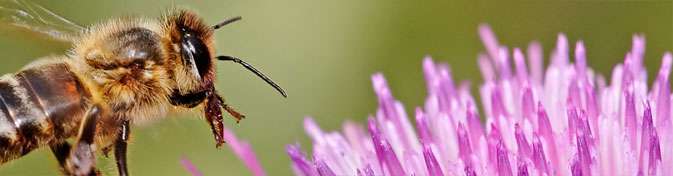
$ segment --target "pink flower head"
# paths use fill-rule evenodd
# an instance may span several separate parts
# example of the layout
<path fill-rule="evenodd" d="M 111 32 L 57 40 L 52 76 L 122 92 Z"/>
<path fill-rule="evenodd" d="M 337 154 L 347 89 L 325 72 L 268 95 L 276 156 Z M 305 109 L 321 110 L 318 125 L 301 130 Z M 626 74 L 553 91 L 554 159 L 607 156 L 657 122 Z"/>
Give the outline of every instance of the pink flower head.
<path fill-rule="evenodd" d="M 582 41 L 575 42 L 574 53 L 570 53 L 570 43 L 563 34 L 559 34 L 557 43 L 551 54 L 549 66 L 543 72 L 543 55 L 541 45 L 533 41 L 526 49 L 516 48 L 511 49 L 500 44 L 488 25 L 480 25 L 479 33 L 486 49 L 477 59 L 485 81 L 479 88 L 485 124 L 481 122 L 478 107 L 467 83 L 454 84 L 448 65 L 435 63 L 429 56 L 422 61 L 428 92 L 424 107 L 416 107 L 411 120 L 402 104 L 395 99 L 382 74 L 373 74 L 372 80 L 379 104 L 376 113 L 368 118 L 366 127 L 347 122 L 341 132 L 323 132 L 311 118 L 305 118 L 305 128 L 313 143 L 312 158 L 302 152 L 298 145 L 290 145 L 287 149 L 296 175 L 312 176 L 317 175 L 496 175 L 673 175 L 673 146 L 673 137 L 669 75 L 673 58 L 670 53 L 664 54 L 660 70 L 656 76 L 652 87 L 647 87 L 647 73 L 643 64 L 645 38 L 639 35 L 634 36 L 632 49 L 625 55 L 624 63 L 616 65 L 609 80 L 595 72 L 587 66 L 586 50 Z"/>

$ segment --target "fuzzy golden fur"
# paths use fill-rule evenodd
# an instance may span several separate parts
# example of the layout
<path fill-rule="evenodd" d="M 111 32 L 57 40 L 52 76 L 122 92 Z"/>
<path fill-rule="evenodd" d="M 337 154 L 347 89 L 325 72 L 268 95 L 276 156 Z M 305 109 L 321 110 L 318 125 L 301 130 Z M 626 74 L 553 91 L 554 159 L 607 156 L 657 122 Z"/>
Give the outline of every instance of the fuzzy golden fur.
<path fill-rule="evenodd" d="M 225 103 L 223 99 L 215 90 L 215 54 L 213 36 L 213 29 L 194 13 L 183 10 L 172 10 L 159 18 L 122 17 L 97 24 L 83 30 L 67 38 L 73 45 L 66 55 L 41 58 L 29 64 L 18 72 L 0 79 L 0 99 L 20 97 L 19 103 L 13 103 L 11 108 L 22 110 L 27 109 L 24 113 L 17 115 L 8 111 L 0 111 L 0 150 L 0 164 L 21 156 L 37 148 L 48 146 L 52 148 L 65 174 L 95 172 L 95 168 L 87 170 L 91 163 L 95 163 L 95 158 L 90 153 L 97 148 L 106 153 L 113 147 L 120 173 L 126 173 L 126 145 L 129 135 L 129 126 L 165 117 L 167 113 L 192 109 L 202 109 L 205 117 L 211 128 L 217 148 L 225 142 L 221 134 L 224 129 L 222 113 L 223 109 L 239 121 L 243 116 Z M 240 63 L 276 88 L 285 96 L 284 91 L 247 63 L 237 59 L 232 61 Z M 35 122 L 18 125 L 8 122 L 13 118 L 34 120 Z M 77 137 L 74 148 L 70 149 L 68 138 Z M 29 82 L 33 82 L 39 89 L 34 89 Z M 0 100 L 0 105 L 8 106 L 6 102 Z M 19 128 L 27 133 L 19 133 Z"/>
<path fill-rule="evenodd" d="M 191 29 L 208 47 L 210 54 L 214 54 L 212 35 L 212 29 L 208 26 L 196 15 L 188 11 L 176 10 L 168 13 L 162 17 L 157 19 L 125 17 L 111 20 L 92 26 L 73 41 L 73 47 L 67 56 L 41 58 L 23 68 L 29 69 L 51 64 L 66 63 L 92 94 L 92 102 L 101 103 L 106 110 L 106 119 L 100 119 L 97 139 L 98 147 L 107 147 L 116 136 L 117 123 L 122 120 L 128 120 L 134 124 L 142 123 L 165 117 L 168 112 L 186 110 L 185 108 L 171 105 L 169 98 L 174 90 L 184 93 L 204 90 L 213 84 L 214 76 L 214 68 L 210 67 L 203 79 L 193 73 L 192 68 L 186 66 L 183 62 L 179 44 L 181 39 L 179 28 L 183 27 Z M 146 29 L 156 35 L 158 49 L 154 58 L 142 59 L 143 63 L 135 63 L 131 60 L 115 53 L 115 49 L 123 47 L 124 43 L 117 42 L 118 37 L 130 29 Z"/>
<path fill-rule="evenodd" d="M 180 37 L 178 27 L 186 27 L 194 30 L 207 45 L 211 54 L 213 53 L 212 30 L 193 13 L 185 11 L 177 11 L 169 13 L 160 19 L 130 18 L 124 18 L 116 19 L 94 26 L 78 40 L 75 42 L 72 61 L 68 61 L 81 75 L 85 75 L 85 79 L 89 81 L 102 96 L 102 100 L 112 110 L 119 114 L 113 114 L 112 117 L 130 118 L 134 121 L 141 121 L 165 116 L 171 108 L 168 98 L 174 89 L 184 92 L 188 92 L 202 89 L 204 84 L 211 84 L 214 76 L 214 69 L 210 68 L 208 76 L 203 81 L 191 73 L 190 68 L 186 68 L 181 58 L 179 46 Z M 160 46 L 158 58 L 147 59 L 141 68 L 124 65 L 125 58 L 118 58 L 109 48 L 117 48 L 122 46 L 109 46 L 116 43 L 110 41 L 118 39 L 111 37 L 133 28 L 140 28 L 147 29 L 155 33 L 159 38 Z M 109 69 L 96 68 L 96 65 L 110 65 L 117 62 L 123 65 Z"/>

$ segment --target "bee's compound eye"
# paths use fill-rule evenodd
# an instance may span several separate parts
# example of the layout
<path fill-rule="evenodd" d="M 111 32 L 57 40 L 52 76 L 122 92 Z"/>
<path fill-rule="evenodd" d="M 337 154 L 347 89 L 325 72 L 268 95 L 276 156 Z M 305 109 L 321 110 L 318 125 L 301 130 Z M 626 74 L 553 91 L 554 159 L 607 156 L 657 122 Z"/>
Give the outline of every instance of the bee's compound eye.
<path fill-rule="evenodd" d="M 180 28 L 182 36 L 181 45 L 181 52 L 183 60 L 186 66 L 192 73 L 197 74 L 199 78 L 203 78 L 207 73 L 211 66 L 211 59 L 210 54 L 207 47 L 199 37 L 188 28 Z"/>

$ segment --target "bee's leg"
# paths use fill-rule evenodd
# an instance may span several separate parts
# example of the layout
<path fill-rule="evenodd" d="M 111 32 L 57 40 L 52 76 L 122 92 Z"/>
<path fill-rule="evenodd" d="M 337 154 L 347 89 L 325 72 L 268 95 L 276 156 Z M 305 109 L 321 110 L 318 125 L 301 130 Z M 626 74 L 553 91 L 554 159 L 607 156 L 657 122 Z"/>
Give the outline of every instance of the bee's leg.
<path fill-rule="evenodd" d="M 54 154 L 59 164 L 59 167 L 61 171 L 65 172 L 65 166 L 66 158 L 67 158 L 72 147 L 71 146 L 67 141 L 64 141 L 57 143 L 50 146 L 51 149 L 53 154 Z"/>
<path fill-rule="evenodd" d="M 122 176 L 127 176 L 128 174 L 127 162 L 126 158 L 127 148 L 127 142 L 129 138 L 130 132 L 129 120 L 124 120 L 121 125 L 119 129 L 119 133 L 117 134 L 117 138 L 114 145 L 115 158 L 118 170 L 119 175 Z"/>
<path fill-rule="evenodd" d="M 211 127 L 212 132 L 215 138 L 217 148 L 221 147 L 225 142 L 223 136 L 223 130 L 224 130 L 222 110 L 223 109 L 225 110 L 237 120 L 237 124 L 241 119 L 245 118 L 245 116 L 235 110 L 231 107 L 224 103 L 223 98 L 213 91 L 207 98 L 206 102 L 205 111 L 205 115 L 207 120 Z"/>
<path fill-rule="evenodd" d="M 94 149 L 95 151 L 94 139 L 96 131 L 96 123 L 100 118 L 103 113 L 101 108 L 99 105 L 95 105 L 87 111 L 85 117 L 81 123 L 77 140 L 75 146 L 71 150 L 68 156 L 65 161 L 65 171 L 71 175 L 100 175 L 95 166 L 95 156 Z"/>
<path fill-rule="evenodd" d="M 231 116 L 235 118 L 237 123 L 241 122 L 239 121 L 245 118 L 245 115 L 244 115 L 237 111 L 232 107 L 225 103 L 224 99 L 220 96 L 221 95 L 216 94 L 215 95 L 219 101 L 219 105 L 220 103 L 223 109 L 224 108 Z"/>
<path fill-rule="evenodd" d="M 222 101 L 215 96 L 211 96 L 208 97 L 205 108 L 205 113 L 206 119 L 210 126 L 216 142 L 216 148 L 221 147 L 225 142 L 223 136 L 222 137 L 224 128 L 222 110 Z"/>

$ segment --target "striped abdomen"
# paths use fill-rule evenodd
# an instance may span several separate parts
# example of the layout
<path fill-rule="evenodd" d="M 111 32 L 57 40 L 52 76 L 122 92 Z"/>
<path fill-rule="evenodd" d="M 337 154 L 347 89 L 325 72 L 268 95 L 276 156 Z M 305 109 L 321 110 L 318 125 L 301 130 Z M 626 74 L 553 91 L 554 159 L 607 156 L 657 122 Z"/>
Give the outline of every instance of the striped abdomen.
<path fill-rule="evenodd" d="M 0 164 L 26 154 L 36 148 L 64 140 L 77 134 L 79 124 L 90 103 L 89 100 L 91 96 L 88 90 L 64 63 L 54 63 L 41 65 L 23 70 L 15 74 L 10 74 L 0 77 Z"/>

